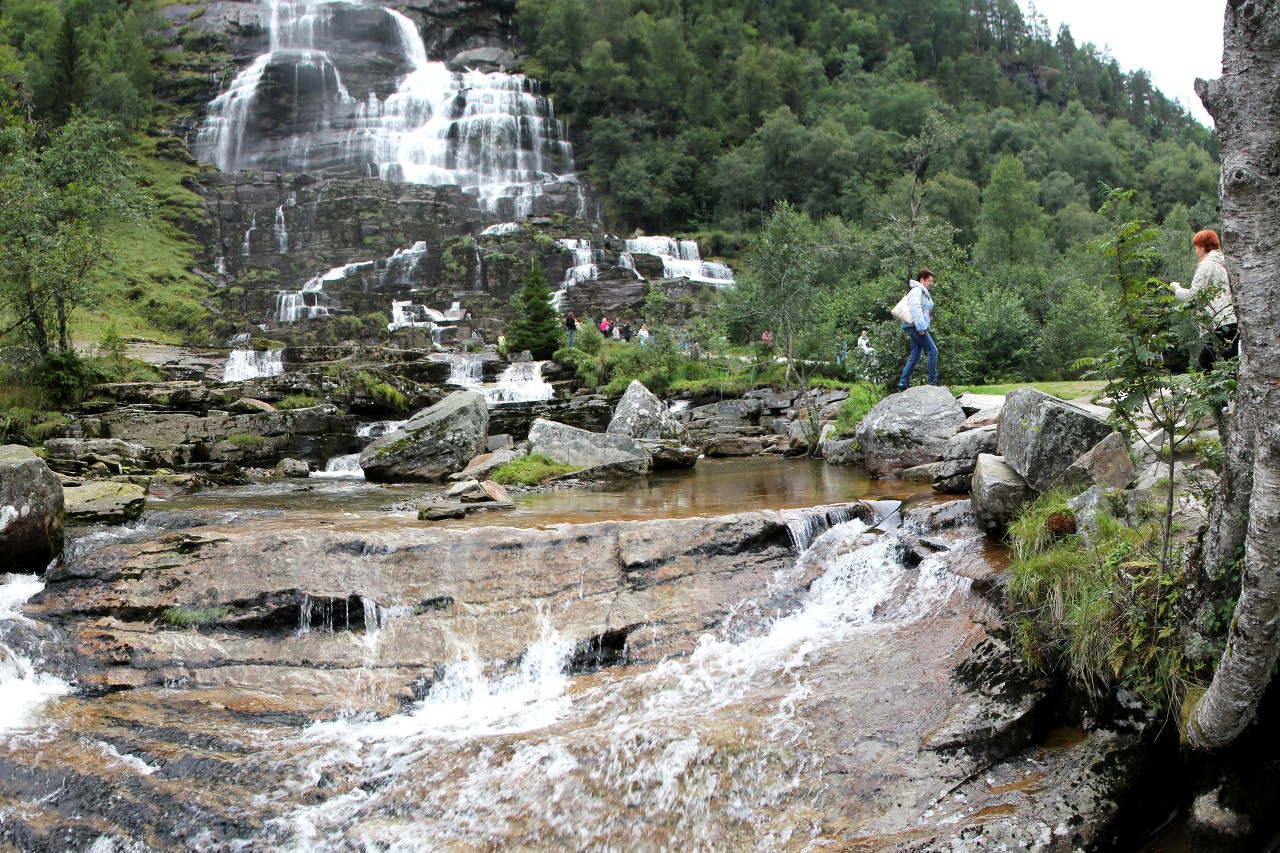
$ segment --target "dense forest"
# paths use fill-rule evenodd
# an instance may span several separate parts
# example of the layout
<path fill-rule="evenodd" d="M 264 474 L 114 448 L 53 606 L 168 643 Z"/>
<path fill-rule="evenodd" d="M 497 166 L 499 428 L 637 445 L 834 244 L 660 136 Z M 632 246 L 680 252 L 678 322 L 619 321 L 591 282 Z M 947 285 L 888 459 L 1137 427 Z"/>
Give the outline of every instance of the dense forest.
<path fill-rule="evenodd" d="M 1054 36 L 1034 9 L 1026 16 L 1014 0 L 786 0 L 774 3 L 655 0 L 521 0 L 518 19 L 533 56 L 526 69 L 553 87 L 559 109 L 580 139 L 580 161 L 619 228 L 697 234 L 712 252 L 748 255 L 743 284 L 730 299 L 725 323 L 744 340 L 760 325 L 794 322 L 799 349 L 831 355 L 839 337 L 869 326 L 882 346 L 899 346 L 886 311 L 909 273 L 926 264 L 940 271 L 938 337 L 944 353 L 944 381 L 1055 378 L 1077 374 L 1074 361 L 1109 347 L 1113 335 L 1100 260 L 1083 248 L 1110 227 L 1097 211 L 1110 186 L 1138 189 L 1135 206 L 1122 214 L 1163 224 L 1154 276 L 1187 278 L 1193 258 L 1187 241 L 1197 228 L 1216 226 L 1218 166 L 1211 132 L 1154 88 L 1146 71 L 1126 71 L 1094 45 L 1078 45 L 1065 26 Z M 798 300 L 813 307 L 801 319 L 783 319 L 781 306 L 797 304 L 797 289 L 778 295 L 750 267 L 770 264 L 743 239 L 776 215 L 782 231 L 811 230 L 798 244 L 828 248 L 804 267 L 812 292 Z"/>
<path fill-rule="evenodd" d="M 840 338 L 868 326 L 882 351 L 899 345 L 886 311 L 909 272 L 926 265 L 939 272 L 937 337 L 942 348 L 944 382 L 1072 376 L 1076 359 L 1105 349 L 1112 336 L 1101 261 L 1083 247 L 1110 227 L 1096 211 L 1110 186 L 1138 189 L 1131 215 L 1161 225 L 1157 276 L 1186 279 L 1193 264 L 1187 239 L 1199 227 L 1215 227 L 1218 169 L 1212 134 L 1156 89 L 1144 71 L 1126 71 L 1092 44 L 1077 45 L 1066 27 L 1052 35 L 1041 16 L 1023 13 L 1015 0 L 590 0 L 518 0 L 516 18 L 528 58 L 524 70 L 545 83 L 574 136 L 582 174 L 598 189 L 613 230 L 697 236 L 705 253 L 734 261 L 741 283 L 719 315 L 725 330 L 743 341 L 777 320 L 764 305 L 774 298 L 751 266 L 767 267 L 757 237 L 777 215 L 819 251 L 803 265 L 813 291 L 801 300 L 812 309 L 794 323 L 810 339 L 800 348 L 832 356 Z M 143 325 L 201 340 L 190 245 L 173 227 L 172 206 L 193 204 L 178 184 L 178 158 L 155 158 L 156 144 L 175 120 L 175 106 L 157 93 L 175 66 L 161 0 L 5 0 L 0 6 L 0 121 L 6 129 L 5 204 L 12 206 L 58 195 L 58 176 L 38 154 L 66 134 L 90 135 L 102 166 L 96 196 L 51 201 L 39 242 L 8 224 L 0 245 L 42 246 L 47 258 L 24 256 L 25 270 L 52 270 L 91 237 L 102 238 L 104 216 L 126 211 L 134 224 L 115 228 L 110 246 L 94 244 L 95 262 L 71 297 L 84 301 L 96 286 L 127 328 L 136 305 Z M 106 191 L 121 184 L 103 146 L 110 142 L 130 156 L 147 198 L 124 202 Z M 4 270 L 8 323 L 25 283 Z M 141 286 L 150 292 L 126 303 L 114 291 Z M 125 270 L 121 257 L 164 269 Z M 82 159 L 74 165 L 91 176 L 96 167 Z M 151 202 L 161 216 L 138 217 Z"/>

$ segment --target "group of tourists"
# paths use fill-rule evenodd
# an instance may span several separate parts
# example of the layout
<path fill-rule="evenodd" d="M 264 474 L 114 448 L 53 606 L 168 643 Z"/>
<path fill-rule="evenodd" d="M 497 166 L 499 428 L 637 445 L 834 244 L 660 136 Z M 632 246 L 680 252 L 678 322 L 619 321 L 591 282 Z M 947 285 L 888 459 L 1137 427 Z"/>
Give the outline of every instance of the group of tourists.
<path fill-rule="evenodd" d="M 652 335 L 646 323 L 641 323 L 639 329 L 634 329 L 629 322 L 614 322 L 603 316 L 597 328 L 605 338 L 626 342 L 630 342 L 634 339 L 642 345 L 646 345 L 651 340 Z M 579 322 L 572 310 L 565 313 L 564 323 L 568 336 L 568 347 L 572 348 L 574 344 L 574 338 Z M 588 318 L 585 322 L 592 323 Z"/>
<path fill-rule="evenodd" d="M 1216 361 L 1233 358 L 1239 355 L 1238 330 L 1225 259 L 1220 247 L 1220 238 L 1216 231 L 1206 229 L 1196 233 L 1191 241 L 1198 263 L 1191 286 L 1186 288 L 1176 281 L 1168 285 L 1178 300 L 1184 302 L 1203 301 L 1202 310 L 1199 319 L 1203 347 L 1199 357 L 1199 365 L 1203 371 L 1211 370 Z M 897 390 L 904 391 L 909 385 L 911 376 L 922 356 L 926 356 L 928 384 L 939 385 L 937 371 L 938 349 L 930 334 L 934 304 L 931 292 L 935 282 L 934 272 L 922 268 L 909 283 L 909 291 L 904 299 L 911 317 L 902 321 L 902 328 L 910 338 L 910 353 L 897 384 Z M 865 352 L 870 352 L 865 329 L 857 344 Z"/>

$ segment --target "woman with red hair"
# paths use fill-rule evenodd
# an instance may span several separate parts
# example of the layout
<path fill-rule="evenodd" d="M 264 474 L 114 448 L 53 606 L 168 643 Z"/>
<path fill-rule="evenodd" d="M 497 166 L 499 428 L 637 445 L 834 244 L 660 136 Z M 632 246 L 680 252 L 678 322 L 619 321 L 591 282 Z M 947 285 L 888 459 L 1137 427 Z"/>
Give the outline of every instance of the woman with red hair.
<path fill-rule="evenodd" d="M 1204 315 L 1200 323 L 1203 332 L 1204 346 L 1198 360 L 1202 370 L 1209 371 L 1217 360 L 1238 356 L 1237 318 L 1234 311 L 1225 261 L 1217 232 L 1205 229 L 1195 234 L 1191 241 L 1199 262 L 1190 288 L 1185 288 L 1175 281 L 1169 285 L 1178 299 L 1185 302 L 1195 300 L 1203 307 Z"/>

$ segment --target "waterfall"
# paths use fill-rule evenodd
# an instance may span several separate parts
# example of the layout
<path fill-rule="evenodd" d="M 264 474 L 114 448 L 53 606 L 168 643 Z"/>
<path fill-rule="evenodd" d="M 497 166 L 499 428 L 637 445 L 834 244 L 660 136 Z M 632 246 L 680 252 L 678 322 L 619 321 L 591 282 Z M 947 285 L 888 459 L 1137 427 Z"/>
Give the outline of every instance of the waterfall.
<path fill-rule="evenodd" d="M 519 223 L 515 222 L 505 222 L 489 226 L 481 232 L 481 236 L 505 236 L 517 233 L 523 230 Z"/>
<path fill-rule="evenodd" d="M 49 699 L 70 693 L 72 688 L 69 684 L 53 676 L 37 672 L 31 660 L 0 642 L 0 694 L 5 698 L 0 704 L 0 734 L 26 727 L 34 722 L 40 709 Z M 34 575 L 0 574 L 0 623 L 24 619 L 20 612 L 20 606 L 43 589 L 46 584 Z"/>
<path fill-rule="evenodd" d="M 473 241 L 473 245 L 475 262 L 475 268 L 473 284 L 473 289 L 478 292 L 484 290 L 484 278 L 483 261 L 478 242 Z"/>
<path fill-rule="evenodd" d="M 750 599 L 732 610 L 727 620 L 700 638 L 691 654 L 637 670 L 622 667 L 575 679 L 568 668 L 576 650 L 556 629 L 553 612 L 544 615 L 541 635 L 508 674 L 485 677 L 490 668 L 460 647 L 459 659 L 438 671 L 428 695 L 407 712 L 378 720 L 350 719 L 314 724 L 301 737 L 305 756 L 292 783 L 300 793 L 312 791 L 320 780 L 356 771 L 345 793 L 299 807 L 280 825 L 291 849 L 376 847 L 390 839 L 417 849 L 446 849 L 482 838 L 495 849 L 531 844 L 542 849 L 678 850 L 809 849 L 803 824 L 770 828 L 768 817 L 809 815 L 806 790 L 821 783 L 822 762 L 798 709 L 812 692 L 810 669 L 831 653 L 885 655 L 893 646 L 895 629 L 949 608 L 970 583 L 945 572 L 942 559 L 932 556 L 913 569 L 902 564 L 897 533 L 870 539 L 862 522 L 849 522 L 824 533 L 778 580 L 820 567 L 820 575 L 790 614 L 774 616 Z"/>
<path fill-rule="evenodd" d="M 644 277 L 638 272 L 635 266 L 633 253 L 627 251 L 619 254 L 619 266 L 620 266 L 632 272 L 638 280 L 643 280 Z"/>
<path fill-rule="evenodd" d="M 251 241 L 253 233 L 257 230 L 256 213 L 251 216 L 251 223 L 249 227 L 245 232 L 242 239 L 241 252 L 241 256 L 248 256 L 251 252 Z"/>
<path fill-rule="evenodd" d="M 276 208 L 274 224 L 274 231 L 278 254 L 288 254 L 289 248 L 289 238 L 285 219 L 284 204 Z"/>
<path fill-rule="evenodd" d="M 682 240 L 661 236 L 626 239 L 626 250 L 630 253 L 652 254 L 662 259 L 664 266 L 664 278 L 686 278 L 691 280 L 722 285 L 733 284 L 732 270 L 724 263 L 701 260 L 697 240 Z"/>
<path fill-rule="evenodd" d="M 483 385 L 484 377 L 482 359 L 477 355 L 466 353 L 449 353 L 445 357 L 451 367 L 451 372 L 445 383 L 469 389 L 477 390 Z"/>
<path fill-rule="evenodd" d="M 283 350 L 278 349 L 270 350 L 233 350 L 228 357 L 224 370 L 223 382 L 239 382 L 259 378 L 281 375 L 284 371 L 283 358 Z"/>
<path fill-rule="evenodd" d="M 365 290 L 392 287 L 399 289 L 411 289 L 416 282 L 422 260 L 428 255 L 428 247 L 426 241 L 418 241 L 408 248 L 397 249 L 391 257 L 376 261 L 361 261 L 333 268 L 307 281 L 299 291 L 278 291 L 273 317 L 279 323 L 292 323 L 331 315 L 336 307 L 334 299 L 323 291 L 326 283 L 341 281 L 358 275 Z M 396 303 L 392 302 L 393 320 L 389 328 L 397 328 L 395 319 Z M 406 320 L 407 325 L 415 325 L 419 322 Z"/>
<path fill-rule="evenodd" d="M 563 126 L 534 80 L 508 73 L 452 72 L 442 63 L 428 60 L 425 45 L 414 23 L 399 11 L 369 5 L 311 0 L 260 0 L 269 10 L 270 50 L 240 72 L 230 86 L 212 102 L 195 144 L 196 155 L 226 171 L 253 169 L 287 172 L 349 172 L 411 183 L 458 186 L 478 199 L 486 212 L 528 217 L 545 194 L 544 183 L 576 184 L 572 150 Z M 370 45 L 356 39 L 376 39 L 375 50 L 398 77 L 389 96 L 378 95 L 389 87 L 373 83 L 364 97 L 355 97 L 343 81 L 369 53 Z M 279 125 L 259 120 L 263 111 L 292 95 L 291 119 Z"/>
<path fill-rule="evenodd" d="M 223 256 L 218 256 L 215 260 L 215 272 L 220 276 L 224 276 L 228 275 L 228 270 L 225 257 Z"/>
<path fill-rule="evenodd" d="M 542 368 L 545 362 L 536 361 L 511 364 L 500 373 L 495 384 L 482 386 L 481 390 L 490 406 L 499 404 L 542 401 L 554 398 L 554 388 L 542 378 Z"/>
<path fill-rule="evenodd" d="M 363 469 L 359 465 L 359 453 L 331 457 L 327 462 L 323 471 L 313 472 L 312 477 L 364 479 Z"/>

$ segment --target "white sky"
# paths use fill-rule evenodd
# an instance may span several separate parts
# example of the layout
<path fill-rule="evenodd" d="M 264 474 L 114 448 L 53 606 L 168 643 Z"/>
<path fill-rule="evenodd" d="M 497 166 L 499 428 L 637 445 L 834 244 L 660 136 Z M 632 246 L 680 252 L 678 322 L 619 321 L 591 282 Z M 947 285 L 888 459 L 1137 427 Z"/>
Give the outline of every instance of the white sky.
<path fill-rule="evenodd" d="M 1193 84 L 1197 77 L 1211 79 L 1220 76 L 1225 0 L 1019 0 L 1025 13 L 1033 2 L 1037 11 L 1048 19 L 1051 32 L 1055 37 L 1060 23 L 1068 24 L 1076 44 L 1091 42 L 1101 48 L 1108 47 L 1124 71 L 1146 68 L 1158 88 L 1168 97 L 1182 102 L 1200 122 L 1212 127 L 1212 121 L 1195 94 Z"/>

